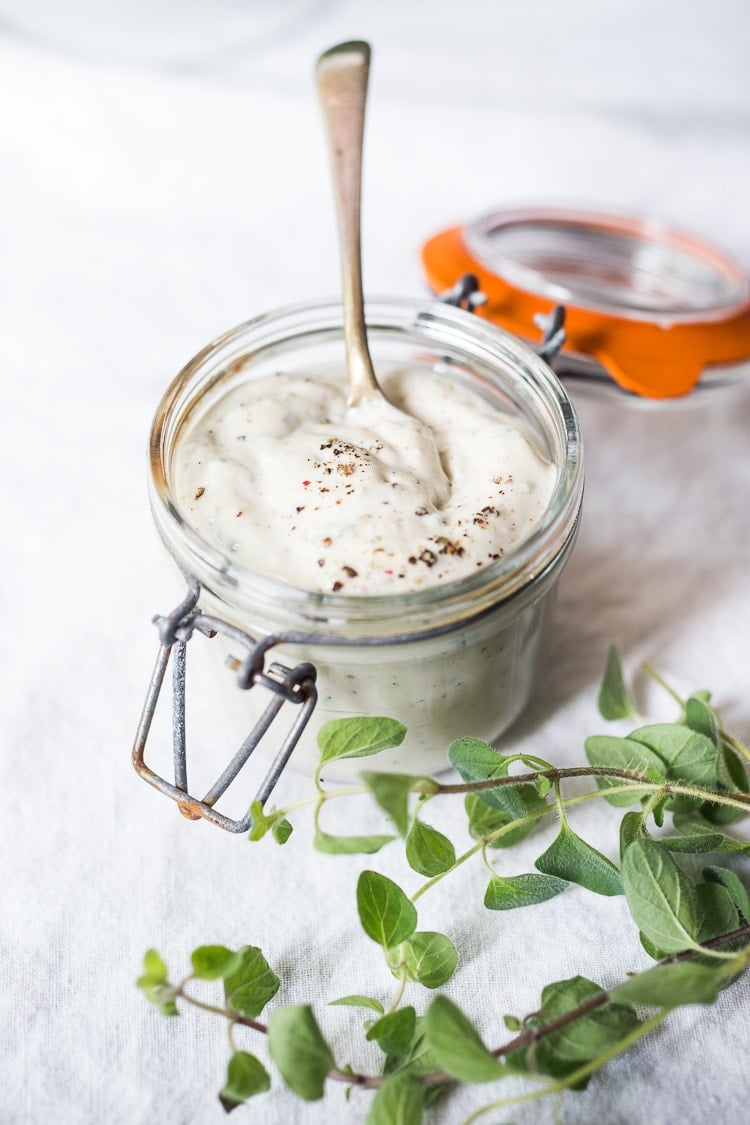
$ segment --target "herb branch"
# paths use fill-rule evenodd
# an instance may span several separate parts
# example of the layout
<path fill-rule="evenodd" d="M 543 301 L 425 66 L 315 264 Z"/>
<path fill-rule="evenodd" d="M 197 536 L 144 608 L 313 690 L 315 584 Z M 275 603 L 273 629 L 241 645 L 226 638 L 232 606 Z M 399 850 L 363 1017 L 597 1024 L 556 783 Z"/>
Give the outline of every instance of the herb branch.
<path fill-rule="evenodd" d="M 433 1100 L 455 1083 L 486 1083 L 521 1075 L 536 1085 L 531 1090 L 482 1104 L 464 1121 L 468 1125 L 494 1110 L 584 1087 L 593 1074 L 646 1035 L 681 1004 L 712 1004 L 721 990 L 741 977 L 750 963 L 750 896 L 732 866 L 710 864 L 696 881 L 680 863 L 680 856 L 748 854 L 750 845 L 729 827 L 750 810 L 749 750 L 725 731 L 708 692 L 695 692 L 683 700 L 650 666 L 643 667 L 682 708 L 677 723 L 641 725 L 624 738 L 597 734 L 584 743 L 589 765 L 563 769 L 531 754 L 502 755 L 476 738 L 459 739 L 448 752 L 461 782 L 440 783 L 431 778 L 362 771 L 362 785 L 332 790 L 322 779 L 323 768 L 338 759 L 370 757 L 403 741 L 404 727 L 392 719 L 339 719 L 321 728 L 314 794 L 307 800 L 266 813 L 255 807 L 251 841 L 269 835 L 283 845 L 293 832 L 289 816 L 312 804 L 315 848 L 325 853 L 372 854 L 401 836 L 408 865 L 426 880 L 409 898 L 396 882 L 371 869 L 360 872 L 355 905 L 363 933 L 381 949 L 386 971 L 396 980 L 396 992 L 387 1008 L 378 997 L 354 994 L 330 1002 L 365 1010 L 364 1039 L 376 1042 L 384 1055 L 381 1073 L 368 1074 L 337 1062 L 310 1005 L 273 1006 L 266 1023 L 260 1017 L 282 983 L 258 947 L 201 946 L 192 952 L 190 974 L 172 985 L 165 962 L 153 949 L 147 952 L 138 985 L 163 1015 L 176 1016 L 184 1003 L 226 1020 L 231 1052 L 220 1102 L 228 1113 L 270 1088 L 271 1077 L 261 1060 L 235 1045 L 235 1028 L 263 1035 L 272 1061 L 286 1085 L 304 1101 L 322 1098 L 328 1081 L 373 1091 L 367 1125 L 419 1125 Z M 524 1017 L 504 1016 L 511 1038 L 501 1046 L 487 1047 L 470 1018 L 440 991 L 455 973 L 460 954 L 447 934 L 418 930 L 418 902 L 431 888 L 475 857 L 479 854 L 489 877 L 483 906 L 498 911 L 538 906 L 575 884 L 599 896 L 623 895 L 651 965 L 612 989 L 578 976 L 545 985 L 538 1009 Z M 321 814 L 328 800 L 360 797 L 368 793 L 388 818 L 388 833 L 338 837 L 321 828 Z M 620 867 L 576 832 L 568 817 L 580 803 L 601 799 L 620 812 Z M 535 862 L 536 871 L 500 876 L 490 854 L 527 838 L 547 815 L 558 818 L 558 835 Z M 600 713 L 609 720 L 637 717 L 616 649 L 610 649 L 599 695 Z M 423 818 L 430 801 L 463 797 L 468 829 L 475 843 L 458 855 L 452 841 Z M 215 981 L 224 988 L 224 1004 L 208 1002 L 193 993 L 196 981 Z M 413 983 L 438 993 L 421 1014 L 405 999 Z M 596 790 L 565 796 L 567 782 L 592 777 Z M 656 1009 L 642 1020 L 634 1006 Z"/>

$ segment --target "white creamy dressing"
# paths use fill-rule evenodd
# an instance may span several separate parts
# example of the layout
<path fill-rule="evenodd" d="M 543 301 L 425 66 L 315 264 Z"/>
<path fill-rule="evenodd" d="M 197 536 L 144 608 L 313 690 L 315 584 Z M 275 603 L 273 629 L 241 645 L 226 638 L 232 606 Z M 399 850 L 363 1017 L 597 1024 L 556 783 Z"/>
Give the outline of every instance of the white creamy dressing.
<path fill-rule="evenodd" d="M 310 591 L 356 595 L 396 594 L 449 582 L 495 562 L 529 535 L 548 506 L 557 472 L 533 447 L 518 424 L 473 392 L 422 370 L 409 368 L 382 373 L 379 377 L 391 402 L 367 402 L 356 408 L 347 407 L 345 381 L 333 377 L 274 374 L 237 386 L 214 404 L 178 442 L 174 463 L 176 490 L 184 518 L 205 539 L 247 569 Z"/>

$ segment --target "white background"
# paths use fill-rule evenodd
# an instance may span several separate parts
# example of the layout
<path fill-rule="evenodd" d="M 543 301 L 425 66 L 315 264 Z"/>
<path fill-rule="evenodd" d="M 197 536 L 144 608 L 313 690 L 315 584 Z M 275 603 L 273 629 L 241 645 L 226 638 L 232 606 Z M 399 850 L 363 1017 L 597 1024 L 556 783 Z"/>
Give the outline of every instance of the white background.
<path fill-rule="evenodd" d="M 422 294 L 418 246 L 433 231 L 499 205 L 538 201 L 595 205 L 653 214 L 703 233 L 750 268 L 750 73 L 747 62 L 750 17 L 742 0 L 551 4 L 440 0 L 255 4 L 0 4 L 0 322 L 2 329 L 2 688 L 2 858 L 0 1037 L 3 1124 L 132 1125 L 218 1122 L 227 1039 L 221 1022 L 191 1012 L 167 1024 L 132 987 L 144 949 L 155 944 L 180 976 L 195 944 L 259 944 L 284 980 L 281 1002 L 311 1002 L 344 1063 L 359 1015 L 324 1002 L 347 991 L 390 996 L 392 981 L 355 922 L 354 887 L 361 860 L 316 855 L 306 814 L 284 850 L 189 823 L 133 774 L 128 752 L 157 642 L 149 617 L 176 605 L 182 590 L 158 548 L 147 508 L 145 446 L 151 415 L 167 383 L 187 359 L 222 329 L 282 303 L 335 292 L 338 274 L 326 158 L 311 75 L 316 54 L 338 40 L 366 36 L 374 46 L 364 186 L 365 285 L 370 293 Z M 713 687 L 729 728 L 748 739 L 750 388 L 700 391 L 680 403 L 648 404 L 578 384 L 571 386 L 587 445 L 587 489 L 582 534 L 562 585 L 546 674 L 534 709 L 508 742 L 566 764 L 581 762 L 584 736 L 602 728 L 594 700 L 607 645 L 618 642 L 630 673 L 647 658 L 683 689 Z M 574 888 L 545 906 L 498 916 L 481 908 L 485 876 L 476 861 L 422 900 L 420 927 L 447 931 L 462 950 L 462 965 L 448 991 L 475 1019 L 489 1043 L 503 1042 L 502 1013 L 532 1011 L 546 982 L 581 972 L 608 986 L 647 963 L 623 903 Z M 487 1121 L 597 1123 L 742 1120 L 747 1097 L 747 984 L 739 984 L 711 1010 L 688 1008 L 576 1096 L 492 1114 Z M 364 1121 L 368 1095 L 332 1089 L 318 1106 L 298 1103 L 276 1081 L 273 1093 L 239 1117 L 275 1124 Z M 453 1124 L 505 1088 L 473 1088 L 444 1101 L 429 1120 Z M 614 856 L 617 833 L 604 808 L 585 807 L 575 825 Z M 528 870 L 555 830 L 552 824 L 515 853 L 499 855 L 500 871 Z M 394 849 L 366 862 L 415 890 L 420 881 Z M 658 718 L 673 716 L 667 700 L 641 682 L 641 704 Z M 336 811 L 342 831 L 371 822 L 365 804 Z M 445 808 L 431 818 L 461 842 L 461 809 Z M 295 775 L 284 779 L 284 797 L 302 796 L 310 783 Z M 374 1068 L 378 1053 L 356 1051 L 355 1066 Z"/>

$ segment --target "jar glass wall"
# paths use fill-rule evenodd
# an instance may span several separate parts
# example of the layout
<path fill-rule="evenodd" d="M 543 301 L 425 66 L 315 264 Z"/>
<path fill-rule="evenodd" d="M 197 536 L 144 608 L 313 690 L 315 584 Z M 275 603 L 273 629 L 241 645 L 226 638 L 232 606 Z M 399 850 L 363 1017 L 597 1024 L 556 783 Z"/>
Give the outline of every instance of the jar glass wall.
<path fill-rule="evenodd" d="M 582 453 L 576 418 L 566 394 L 549 368 L 526 346 L 480 318 L 437 302 L 389 300 L 367 304 L 368 333 L 375 367 L 417 367 L 429 372 L 439 395 L 441 380 L 468 388 L 521 427 L 538 454 L 557 468 L 550 503 L 529 536 L 499 559 L 465 577 L 436 586 L 392 595 L 359 596 L 314 592 L 247 570 L 209 544 L 186 520 L 176 497 L 174 464 L 179 445 L 218 400 L 238 385 L 277 372 L 313 374 L 345 371 L 341 306 L 331 301 L 278 309 L 240 326 L 207 347 L 175 379 L 158 408 L 151 433 L 151 504 L 160 537 L 182 572 L 202 584 L 201 609 L 232 622 L 256 638 L 269 634 L 305 634 L 306 643 L 280 646 L 277 658 L 290 665 L 309 660 L 318 668 L 319 704 L 292 762 L 310 767 L 316 759 L 315 735 L 323 721 L 348 715 L 377 714 L 399 719 L 407 726 L 407 738 L 400 749 L 378 759 L 378 768 L 434 773 L 447 766 L 447 750 L 452 740 L 467 733 L 493 742 L 521 712 L 530 695 L 552 592 L 574 541 L 583 487 Z M 214 665 L 222 715 L 242 739 L 265 703 L 259 691 L 239 691 L 225 666 L 226 642 L 216 639 Z"/>

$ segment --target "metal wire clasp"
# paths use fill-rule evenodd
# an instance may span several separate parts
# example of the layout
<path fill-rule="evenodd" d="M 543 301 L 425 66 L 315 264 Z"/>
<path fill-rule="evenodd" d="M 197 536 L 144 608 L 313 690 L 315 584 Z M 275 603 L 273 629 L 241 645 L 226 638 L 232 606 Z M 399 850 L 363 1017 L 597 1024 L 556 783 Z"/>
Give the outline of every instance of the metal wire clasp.
<path fill-rule="evenodd" d="M 200 584 L 191 578 L 186 596 L 171 614 L 153 618 L 159 632 L 160 646 L 135 738 L 132 755 L 134 768 L 143 779 L 177 803 L 180 810 L 188 819 L 205 819 L 226 830 L 237 833 L 249 831 L 253 820 L 251 810 L 240 820 L 234 820 L 218 811 L 214 806 L 243 768 L 286 702 L 297 705 L 299 710 L 252 803 L 264 806 L 280 777 L 317 703 L 316 668 L 307 662 L 291 669 L 277 662 L 264 668 L 268 639 L 258 642 L 243 631 L 221 619 L 203 614 L 197 607 L 200 594 Z M 187 644 L 197 630 L 209 638 L 222 633 L 247 651 L 245 659 L 236 663 L 238 688 L 243 691 L 259 685 L 270 691 L 271 697 L 264 711 L 226 768 L 201 799 L 192 796 L 188 789 L 185 714 L 185 677 Z M 157 774 L 144 762 L 145 749 L 157 703 L 170 660 L 172 664 L 173 752 L 174 784 Z"/>

